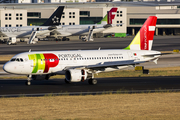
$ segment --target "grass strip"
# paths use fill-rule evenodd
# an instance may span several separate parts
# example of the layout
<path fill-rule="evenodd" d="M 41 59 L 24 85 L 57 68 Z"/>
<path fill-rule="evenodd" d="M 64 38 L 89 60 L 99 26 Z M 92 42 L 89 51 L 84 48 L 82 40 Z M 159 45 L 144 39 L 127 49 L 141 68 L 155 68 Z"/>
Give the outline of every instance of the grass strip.
<path fill-rule="evenodd" d="M 62 119 L 81 120 L 87 119 L 89 120 L 93 119 L 98 120 L 117 120 L 121 119 L 126 120 L 140 120 L 138 119 L 147 120 L 155 119 L 162 120 L 178 120 L 180 117 L 180 93 L 150 93 L 146 94 L 142 93 L 143 94 L 118 94 L 104 95 L 100 95 L 92 96 L 94 95 L 82 96 L 56 96 L 34 97 L 23 97 L 15 98 L 0 98 L 0 118 L 4 120 L 7 119 L 25 119 L 30 120 L 34 119 L 35 120 L 58 120 Z"/>

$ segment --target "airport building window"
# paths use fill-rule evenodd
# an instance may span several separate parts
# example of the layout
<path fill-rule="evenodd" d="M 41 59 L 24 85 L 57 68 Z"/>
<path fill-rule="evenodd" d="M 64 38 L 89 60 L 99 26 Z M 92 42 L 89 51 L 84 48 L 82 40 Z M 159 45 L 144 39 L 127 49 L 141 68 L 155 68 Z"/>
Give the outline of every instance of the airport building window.
<path fill-rule="evenodd" d="M 71 25 L 71 23 L 68 24 Z"/>
<path fill-rule="evenodd" d="M 22 27 L 22 24 L 20 24 L 20 27 Z"/>
<path fill-rule="evenodd" d="M 19 27 L 19 25 L 16 25 L 16 27 Z"/>
<path fill-rule="evenodd" d="M 62 18 L 65 18 L 65 16 L 62 16 Z"/>
<path fill-rule="evenodd" d="M 18 12 L 16 15 L 17 16 L 19 16 Z"/>
<path fill-rule="evenodd" d="M 8 16 L 7 12 L 5 15 L 6 16 Z"/>
<path fill-rule="evenodd" d="M 7 23 L 5 26 L 6 27 L 8 27 Z"/>
<path fill-rule="evenodd" d="M 116 22 L 119 23 L 119 21 Z"/>
<path fill-rule="evenodd" d="M 22 13 L 19 15 L 22 16 Z"/>
<path fill-rule="evenodd" d="M 122 17 L 122 14 L 120 14 L 120 17 Z"/>
<path fill-rule="evenodd" d="M 58 24 L 61 25 L 61 24 L 62 23 Z"/>
<path fill-rule="evenodd" d="M 73 15 L 75 15 L 75 12 L 73 12 Z"/>
<path fill-rule="evenodd" d="M 75 18 L 75 16 L 72 17 Z"/>
<path fill-rule="evenodd" d="M 11 16 L 11 13 L 9 13 L 9 16 Z"/>
<path fill-rule="evenodd" d="M 22 17 L 20 17 L 20 20 L 22 20 Z"/>
<path fill-rule="evenodd" d="M 122 11 L 119 12 L 122 13 Z"/>
<path fill-rule="evenodd" d="M 75 23 L 72 24 L 75 25 Z"/>
<path fill-rule="evenodd" d="M 11 20 L 11 17 L 9 17 L 9 20 Z"/>
<path fill-rule="evenodd" d="M 122 21 L 119 22 L 122 23 Z"/>
<path fill-rule="evenodd" d="M 30 24 L 38 26 L 41 25 L 47 21 L 47 19 L 37 18 L 28 18 L 27 21 L 27 25 L 31 25 Z"/>
<path fill-rule="evenodd" d="M 16 17 L 16 20 L 19 20 L 19 17 Z"/>
<path fill-rule="evenodd" d="M 11 24 L 8 26 L 11 27 Z"/>
<path fill-rule="evenodd" d="M 62 25 L 65 25 L 65 23 L 62 23 Z"/>
<path fill-rule="evenodd" d="M 28 12 L 27 15 L 27 17 L 37 17 L 41 18 L 41 13 L 39 12 Z M 21 16 L 21 15 L 20 14 L 20 16 Z"/>
<path fill-rule="evenodd" d="M 174 24 L 172 25 L 179 24 L 180 24 L 180 19 L 157 19 L 157 25 L 167 25 Z M 145 21 L 147 19 L 130 19 L 130 25 L 142 25 Z"/>
<path fill-rule="evenodd" d="M 69 15 L 71 15 L 71 12 L 69 12 Z"/>
<path fill-rule="evenodd" d="M 116 12 L 119 13 L 119 11 Z"/>
<path fill-rule="evenodd" d="M 68 17 L 71 18 L 71 16 Z"/>
<path fill-rule="evenodd" d="M 80 11 L 80 15 L 87 15 L 89 18 L 90 14 L 90 11 Z"/>
<path fill-rule="evenodd" d="M 117 17 L 119 17 L 119 14 L 117 14 Z"/>
<path fill-rule="evenodd" d="M 63 12 L 62 14 L 64 15 L 66 13 Z"/>
<path fill-rule="evenodd" d="M 100 22 L 102 19 L 102 17 L 80 17 L 80 24 L 94 24 Z"/>
<path fill-rule="evenodd" d="M 5 17 L 5 20 L 8 20 L 8 17 Z"/>

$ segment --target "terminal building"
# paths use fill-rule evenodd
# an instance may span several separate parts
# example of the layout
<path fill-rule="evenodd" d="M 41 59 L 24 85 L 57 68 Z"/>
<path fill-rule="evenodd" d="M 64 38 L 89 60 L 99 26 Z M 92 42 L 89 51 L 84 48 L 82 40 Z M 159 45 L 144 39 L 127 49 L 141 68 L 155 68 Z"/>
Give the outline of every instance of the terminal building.
<path fill-rule="evenodd" d="M 115 33 L 115 37 L 123 37 L 127 35 L 125 34 L 135 35 L 139 30 L 139 29 L 148 17 L 149 16 L 156 16 L 158 17 L 156 30 L 155 34 L 158 35 L 179 35 L 180 33 L 180 7 L 176 5 L 176 6 L 172 5 L 174 6 L 150 6 L 146 7 L 140 6 L 118 6 L 118 8 L 115 19 L 113 20 L 113 24 L 123 23 L 123 25 L 108 29 L 102 32 L 100 36 L 102 36 L 105 34 Z M 50 16 L 56 9 L 56 7 L 62 4 L 57 4 L 47 8 L 48 7 L 41 7 L 39 8 L 35 6 L 31 8 L 23 9 L 15 5 L 11 6 L 13 7 L 0 6 L 0 26 L 3 27 L 17 27 L 33 25 L 32 26 L 42 25 Z M 107 13 L 111 8 L 112 7 L 105 7 L 107 6 L 101 7 L 78 7 L 74 6 L 76 7 L 65 7 L 61 20 L 60 25 L 72 25 L 93 24 L 98 23 Z"/>

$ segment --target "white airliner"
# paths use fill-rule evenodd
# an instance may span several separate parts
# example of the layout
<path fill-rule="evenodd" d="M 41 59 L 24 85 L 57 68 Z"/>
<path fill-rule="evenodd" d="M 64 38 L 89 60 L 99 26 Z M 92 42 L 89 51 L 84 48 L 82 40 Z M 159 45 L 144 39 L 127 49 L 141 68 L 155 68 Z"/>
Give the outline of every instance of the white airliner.
<path fill-rule="evenodd" d="M 45 34 L 50 33 L 52 30 L 61 28 L 63 27 L 59 26 L 58 27 L 60 19 L 62 15 L 64 8 L 64 6 L 59 6 L 56 10 L 45 23 L 41 26 L 31 26 L 15 27 L 0 27 L 0 34 L 1 34 L 7 38 L 8 38 L 8 42 L 6 43 L 11 44 L 16 44 L 17 40 L 17 38 L 29 38 L 29 39 L 28 43 L 30 44 L 36 41 L 39 41 L 37 40 L 38 39 L 34 40 L 36 36 L 41 36 Z"/>
<path fill-rule="evenodd" d="M 94 74 L 102 72 L 106 72 L 118 70 L 124 68 L 138 64 L 146 62 L 152 61 L 156 63 L 158 59 L 161 55 L 161 52 L 157 51 L 151 51 L 152 46 L 154 33 L 156 24 L 157 18 L 156 16 L 150 16 L 146 21 L 129 46 L 124 49 L 115 49 L 99 50 L 101 49 L 95 50 L 84 50 L 62 51 L 41 51 L 31 52 L 31 51 L 15 55 L 12 59 L 3 66 L 4 71 L 15 74 L 27 75 L 28 77 L 27 82 L 27 86 L 31 84 L 30 80 L 33 79 L 35 80 L 37 76 L 44 76 L 44 79 L 49 79 L 50 76 L 54 75 L 61 74 L 65 75 L 65 83 L 78 82 L 83 82 L 88 79 L 89 84 L 97 84 L 97 80 L 94 79 Z"/>
<path fill-rule="evenodd" d="M 28 43 L 28 44 L 32 44 L 38 41 L 38 39 L 34 37 L 38 36 L 42 36 L 51 32 L 53 33 L 57 33 L 56 38 L 57 36 L 61 37 L 65 37 L 73 35 L 88 35 L 88 38 L 86 39 L 90 40 L 93 33 L 96 33 L 101 32 L 108 28 L 117 26 L 112 24 L 112 21 L 115 17 L 115 13 L 116 15 L 117 8 L 112 8 L 108 13 L 100 22 L 96 24 L 86 25 L 59 25 L 64 8 L 64 6 L 59 6 L 57 9 L 51 16 L 43 25 L 39 26 L 32 26 L 14 27 L 2 27 L 0 28 L 0 32 L 4 37 L 9 39 L 8 42 L 8 44 L 16 44 L 17 40 L 17 38 L 29 38 Z M 120 25 L 119 23 L 118 25 Z"/>
<path fill-rule="evenodd" d="M 98 33 L 103 31 L 109 28 L 114 27 L 120 25 L 124 24 L 123 23 L 119 24 L 112 24 L 115 17 L 116 16 L 117 8 L 113 7 L 115 8 L 111 8 L 111 9 L 104 17 L 100 22 L 95 24 L 79 25 L 62 25 L 61 24 L 62 28 L 54 30 L 54 31 L 51 32 L 53 33 L 57 33 L 57 36 L 64 37 L 78 35 L 80 35 L 84 37 L 86 41 L 94 40 L 92 38 L 93 33 Z"/>

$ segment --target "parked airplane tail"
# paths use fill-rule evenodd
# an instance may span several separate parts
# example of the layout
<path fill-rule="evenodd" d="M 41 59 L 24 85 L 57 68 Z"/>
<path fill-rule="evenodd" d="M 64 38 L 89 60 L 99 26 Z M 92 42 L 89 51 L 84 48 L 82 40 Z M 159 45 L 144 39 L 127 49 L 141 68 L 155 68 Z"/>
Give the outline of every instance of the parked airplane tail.
<path fill-rule="evenodd" d="M 128 47 L 127 47 L 124 49 L 131 50 L 151 50 L 152 47 L 154 34 L 156 25 L 157 17 L 155 16 L 149 16 L 148 18 L 143 25 L 137 34 L 134 38 L 133 40 Z"/>
<path fill-rule="evenodd" d="M 59 6 L 56 10 L 44 24 L 40 26 L 55 26 L 59 25 L 61 18 L 64 8 L 64 6 Z"/>
<path fill-rule="evenodd" d="M 96 24 L 112 24 L 112 20 L 115 18 L 116 12 L 118 8 L 111 8 L 111 9 L 99 23 Z"/>

